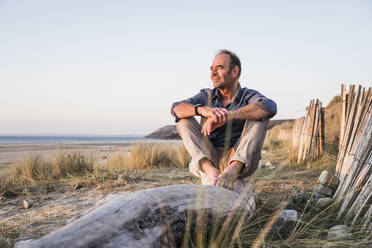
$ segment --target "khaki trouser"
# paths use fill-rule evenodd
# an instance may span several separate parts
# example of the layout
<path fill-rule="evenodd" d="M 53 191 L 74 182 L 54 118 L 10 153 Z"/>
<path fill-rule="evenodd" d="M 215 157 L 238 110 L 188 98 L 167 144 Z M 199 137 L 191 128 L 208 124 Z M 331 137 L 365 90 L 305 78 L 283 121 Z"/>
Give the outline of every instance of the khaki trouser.
<path fill-rule="evenodd" d="M 261 151 L 265 136 L 268 124 L 268 120 L 256 121 L 246 121 L 241 136 L 231 149 L 216 149 L 207 136 L 202 135 L 201 130 L 201 126 L 194 117 L 186 119 L 181 119 L 177 124 L 177 129 L 187 150 L 191 156 L 192 160 L 189 166 L 190 172 L 194 175 L 202 179 L 202 184 L 208 184 L 207 178 L 200 165 L 200 161 L 205 158 L 211 161 L 215 167 L 219 169 L 221 173 L 229 166 L 232 161 L 239 161 L 245 164 L 239 176 L 240 179 L 250 176 L 257 169 L 259 161 L 261 157 Z"/>

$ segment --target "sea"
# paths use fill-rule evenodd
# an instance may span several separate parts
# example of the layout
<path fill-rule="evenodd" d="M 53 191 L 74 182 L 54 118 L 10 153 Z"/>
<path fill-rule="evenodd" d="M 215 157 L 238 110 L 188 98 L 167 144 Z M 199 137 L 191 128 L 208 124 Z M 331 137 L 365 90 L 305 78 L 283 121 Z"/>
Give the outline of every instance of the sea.
<path fill-rule="evenodd" d="M 101 135 L 0 135 L 0 144 L 19 144 L 24 143 L 28 144 L 37 143 L 74 143 L 78 144 L 101 143 L 126 143 L 149 142 L 175 142 L 170 140 L 150 139 L 144 137 L 146 136 L 126 135 L 107 135 L 109 136 Z"/>

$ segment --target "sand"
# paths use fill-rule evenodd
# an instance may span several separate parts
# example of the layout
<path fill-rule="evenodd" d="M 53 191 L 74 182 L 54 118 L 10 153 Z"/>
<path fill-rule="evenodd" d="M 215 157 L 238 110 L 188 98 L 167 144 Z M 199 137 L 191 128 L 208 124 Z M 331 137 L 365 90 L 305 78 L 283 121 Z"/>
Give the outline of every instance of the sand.
<path fill-rule="evenodd" d="M 80 144 L 74 143 L 31 143 L 25 143 L 21 144 L 0 144 L 0 170 L 9 167 L 13 163 L 21 161 L 31 154 L 36 154 L 41 156 L 46 159 L 52 159 L 58 151 L 81 151 L 84 153 L 91 154 L 95 156 L 97 162 L 103 161 L 108 157 L 117 153 L 128 151 L 128 149 L 134 144 L 132 143 L 78 143 Z"/>

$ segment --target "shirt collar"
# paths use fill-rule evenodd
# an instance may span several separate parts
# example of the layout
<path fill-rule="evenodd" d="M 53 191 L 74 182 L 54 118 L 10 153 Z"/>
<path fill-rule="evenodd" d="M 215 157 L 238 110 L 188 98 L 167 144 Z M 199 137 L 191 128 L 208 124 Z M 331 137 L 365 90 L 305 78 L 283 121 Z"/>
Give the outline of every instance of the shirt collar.
<path fill-rule="evenodd" d="M 236 93 L 232 100 L 232 102 L 236 101 L 240 101 L 241 98 L 243 93 L 243 89 L 241 87 L 240 83 L 238 83 L 238 88 Z M 221 95 L 218 89 L 216 88 L 214 88 L 212 92 L 212 100 L 215 100 L 221 98 Z"/>

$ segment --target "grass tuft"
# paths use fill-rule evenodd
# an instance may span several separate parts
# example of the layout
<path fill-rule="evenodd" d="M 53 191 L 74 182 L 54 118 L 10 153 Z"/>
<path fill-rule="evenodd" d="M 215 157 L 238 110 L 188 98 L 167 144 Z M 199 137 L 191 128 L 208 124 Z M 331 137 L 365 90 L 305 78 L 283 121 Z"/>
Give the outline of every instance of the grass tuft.
<path fill-rule="evenodd" d="M 69 176 L 80 176 L 93 172 L 93 167 L 95 160 L 92 156 L 85 156 L 81 151 L 75 152 L 66 152 L 58 151 L 53 162 L 53 166 L 57 177 L 61 177 L 61 178 Z"/>
<path fill-rule="evenodd" d="M 138 143 L 129 151 L 109 158 L 103 166 L 111 171 L 126 170 L 135 170 L 150 169 L 162 167 L 187 167 L 191 159 L 191 158 L 187 151 L 183 145 L 176 146 L 163 144 L 142 143 Z"/>
<path fill-rule="evenodd" d="M 0 196 L 2 195 L 6 195 L 11 187 L 11 171 L 8 169 L 3 169 L 5 170 L 0 170 Z"/>
<path fill-rule="evenodd" d="M 183 144 L 182 144 L 178 146 L 177 151 L 177 156 L 179 163 L 179 165 L 183 168 L 187 167 L 189 164 L 191 160 L 191 157 Z"/>
<path fill-rule="evenodd" d="M 155 144 L 137 143 L 134 147 L 130 152 L 129 161 L 130 167 L 135 168 L 141 169 L 159 167 L 167 167 L 174 166 L 176 161 L 175 154 L 169 150 L 169 147 L 161 144 Z"/>
<path fill-rule="evenodd" d="M 34 183 L 38 181 L 44 181 L 52 178 L 52 174 L 53 172 L 52 168 L 51 163 L 44 160 L 41 156 L 37 154 L 31 153 L 22 161 L 11 166 L 11 172 L 14 183 L 21 184 L 25 184 Z"/>

